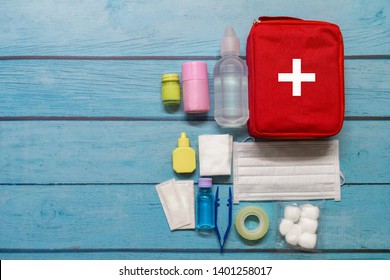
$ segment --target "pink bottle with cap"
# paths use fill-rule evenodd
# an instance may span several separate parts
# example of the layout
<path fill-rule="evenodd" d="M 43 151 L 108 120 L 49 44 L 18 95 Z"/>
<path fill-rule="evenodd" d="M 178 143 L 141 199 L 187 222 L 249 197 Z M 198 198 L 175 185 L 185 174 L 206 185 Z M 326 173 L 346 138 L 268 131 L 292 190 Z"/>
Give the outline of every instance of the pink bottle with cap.
<path fill-rule="evenodd" d="M 204 62 L 196 61 L 194 62 L 187 62 L 182 65 L 183 96 L 184 110 L 187 113 L 204 113 L 210 111 L 210 101 L 209 92 L 208 77 L 207 64 Z"/>

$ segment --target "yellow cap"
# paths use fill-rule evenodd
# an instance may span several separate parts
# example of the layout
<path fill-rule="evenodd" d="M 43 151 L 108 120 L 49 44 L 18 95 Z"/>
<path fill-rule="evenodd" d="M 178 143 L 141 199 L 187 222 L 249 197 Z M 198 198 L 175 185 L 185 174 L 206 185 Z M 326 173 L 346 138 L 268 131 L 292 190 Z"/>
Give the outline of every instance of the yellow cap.
<path fill-rule="evenodd" d="M 185 132 L 182 132 L 180 138 L 178 140 L 178 147 L 190 147 L 190 142 L 189 137 L 188 139 Z"/>
<path fill-rule="evenodd" d="M 179 81 L 179 75 L 177 74 L 166 74 L 162 75 L 161 81 L 163 82 L 170 81 Z"/>
<path fill-rule="evenodd" d="M 179 105 L 181 97 L 180 96 L 180 91 L 179 78 L 178 74 L 164 74 L 161 79 L 162 83 L 162 93 L 161 91 L 162 97 L 162 101 L 164 105 Z"/>

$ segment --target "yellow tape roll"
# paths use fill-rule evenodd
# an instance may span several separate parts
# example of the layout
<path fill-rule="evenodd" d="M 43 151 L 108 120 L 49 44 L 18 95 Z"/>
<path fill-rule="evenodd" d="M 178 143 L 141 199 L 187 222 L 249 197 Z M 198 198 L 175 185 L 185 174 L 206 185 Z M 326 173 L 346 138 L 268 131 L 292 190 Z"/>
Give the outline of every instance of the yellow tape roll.
<path fill-rule="evenodd" d="M 248 240 L 257 240 L 261 238 L 268 232 L 269 226 L 269 219 L 266 213 L 262 208 L 254 206 L 248 206 L 241 209 L 237 215 L 235 221 L 235 225 L 236 229 L 240 236 Z M 258 227 L 254 229 L 247 229 L 245 225 L 245 220 L 250 216 L 256 216 L 259 221 Z"/>

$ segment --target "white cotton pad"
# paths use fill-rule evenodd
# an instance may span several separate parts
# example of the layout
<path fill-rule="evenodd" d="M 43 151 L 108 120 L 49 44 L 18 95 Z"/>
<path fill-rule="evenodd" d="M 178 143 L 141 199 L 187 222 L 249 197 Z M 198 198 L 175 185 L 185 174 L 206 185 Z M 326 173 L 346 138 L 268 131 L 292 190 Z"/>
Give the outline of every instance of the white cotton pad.
<path fill-rule="evenodd" d="M 296 222 L 298 221 L 300 217 L 300 213 L 301 211 L 299 207 L 295 206 L 286 206 L 284 210 L 284 218 L 290 220 L 294 222 Z"/>
<path fill-rule="evenodd" d="M 298 240 L 299 240 L 301 234 L 301 230 L 299 226 L 296 224 L 294 224 L 288 232 L 285 237 L 287 243 L 288 243 L 295 246 L 296 245 L 298 244 Z"/>
<path fill-rule="evenodd" d="M 306 232 L 307 233 L 302 233 L 299 238 L 298 245 L 302 247 L 303 248 L 310 249 L 314 249 L 316 245 L 317 241 L 317 234 L 310 233 Z"/>
<path fill-rule="evenodd" d="M 320 210 L 318 206 L 315 206 L 311 204 L 305 204 L 301 206 L 300 207 L 301 213 L 301 217 L 307 218 L 311 219 L 316 220 L 318 219 L 320 214 Z"/>
<path fill-rule="evenodd" d="M 308 232 L 309 233 L 316 233 L 318 226 L 318 222 L 319 221 L 306 218 L 300 218 L 298 225 L 300 226 L 302 233 Z"/>
<path fill-rule="evenodd" d="M 281 235 L 284 236 L 286 235 L 293 226 L 295 224 L 290 220 L 286 219 L 282 219 L 279 226 L 279 230 Z"/>

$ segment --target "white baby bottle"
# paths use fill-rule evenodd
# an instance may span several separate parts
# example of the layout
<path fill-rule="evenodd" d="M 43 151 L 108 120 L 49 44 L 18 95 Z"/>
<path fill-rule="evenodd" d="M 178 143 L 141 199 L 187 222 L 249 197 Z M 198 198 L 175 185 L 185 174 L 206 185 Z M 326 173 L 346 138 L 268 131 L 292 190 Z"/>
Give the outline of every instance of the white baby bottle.
<path fill-rule="evenodd" d="M 240 45 L 239 38 L 237 37 L 233 28 L 229 26 L 225 30 L 223 38 L 221 40 L 221 54 L 222 58 L 217 62 L 214 68 L 214 117 L 217 123 L 223 127 L 239 127 L 245 125 L 249 117 L 248 104 L 248 73 L 247 66 L 244 60 L 239 57 L 240 51 Z"/>

